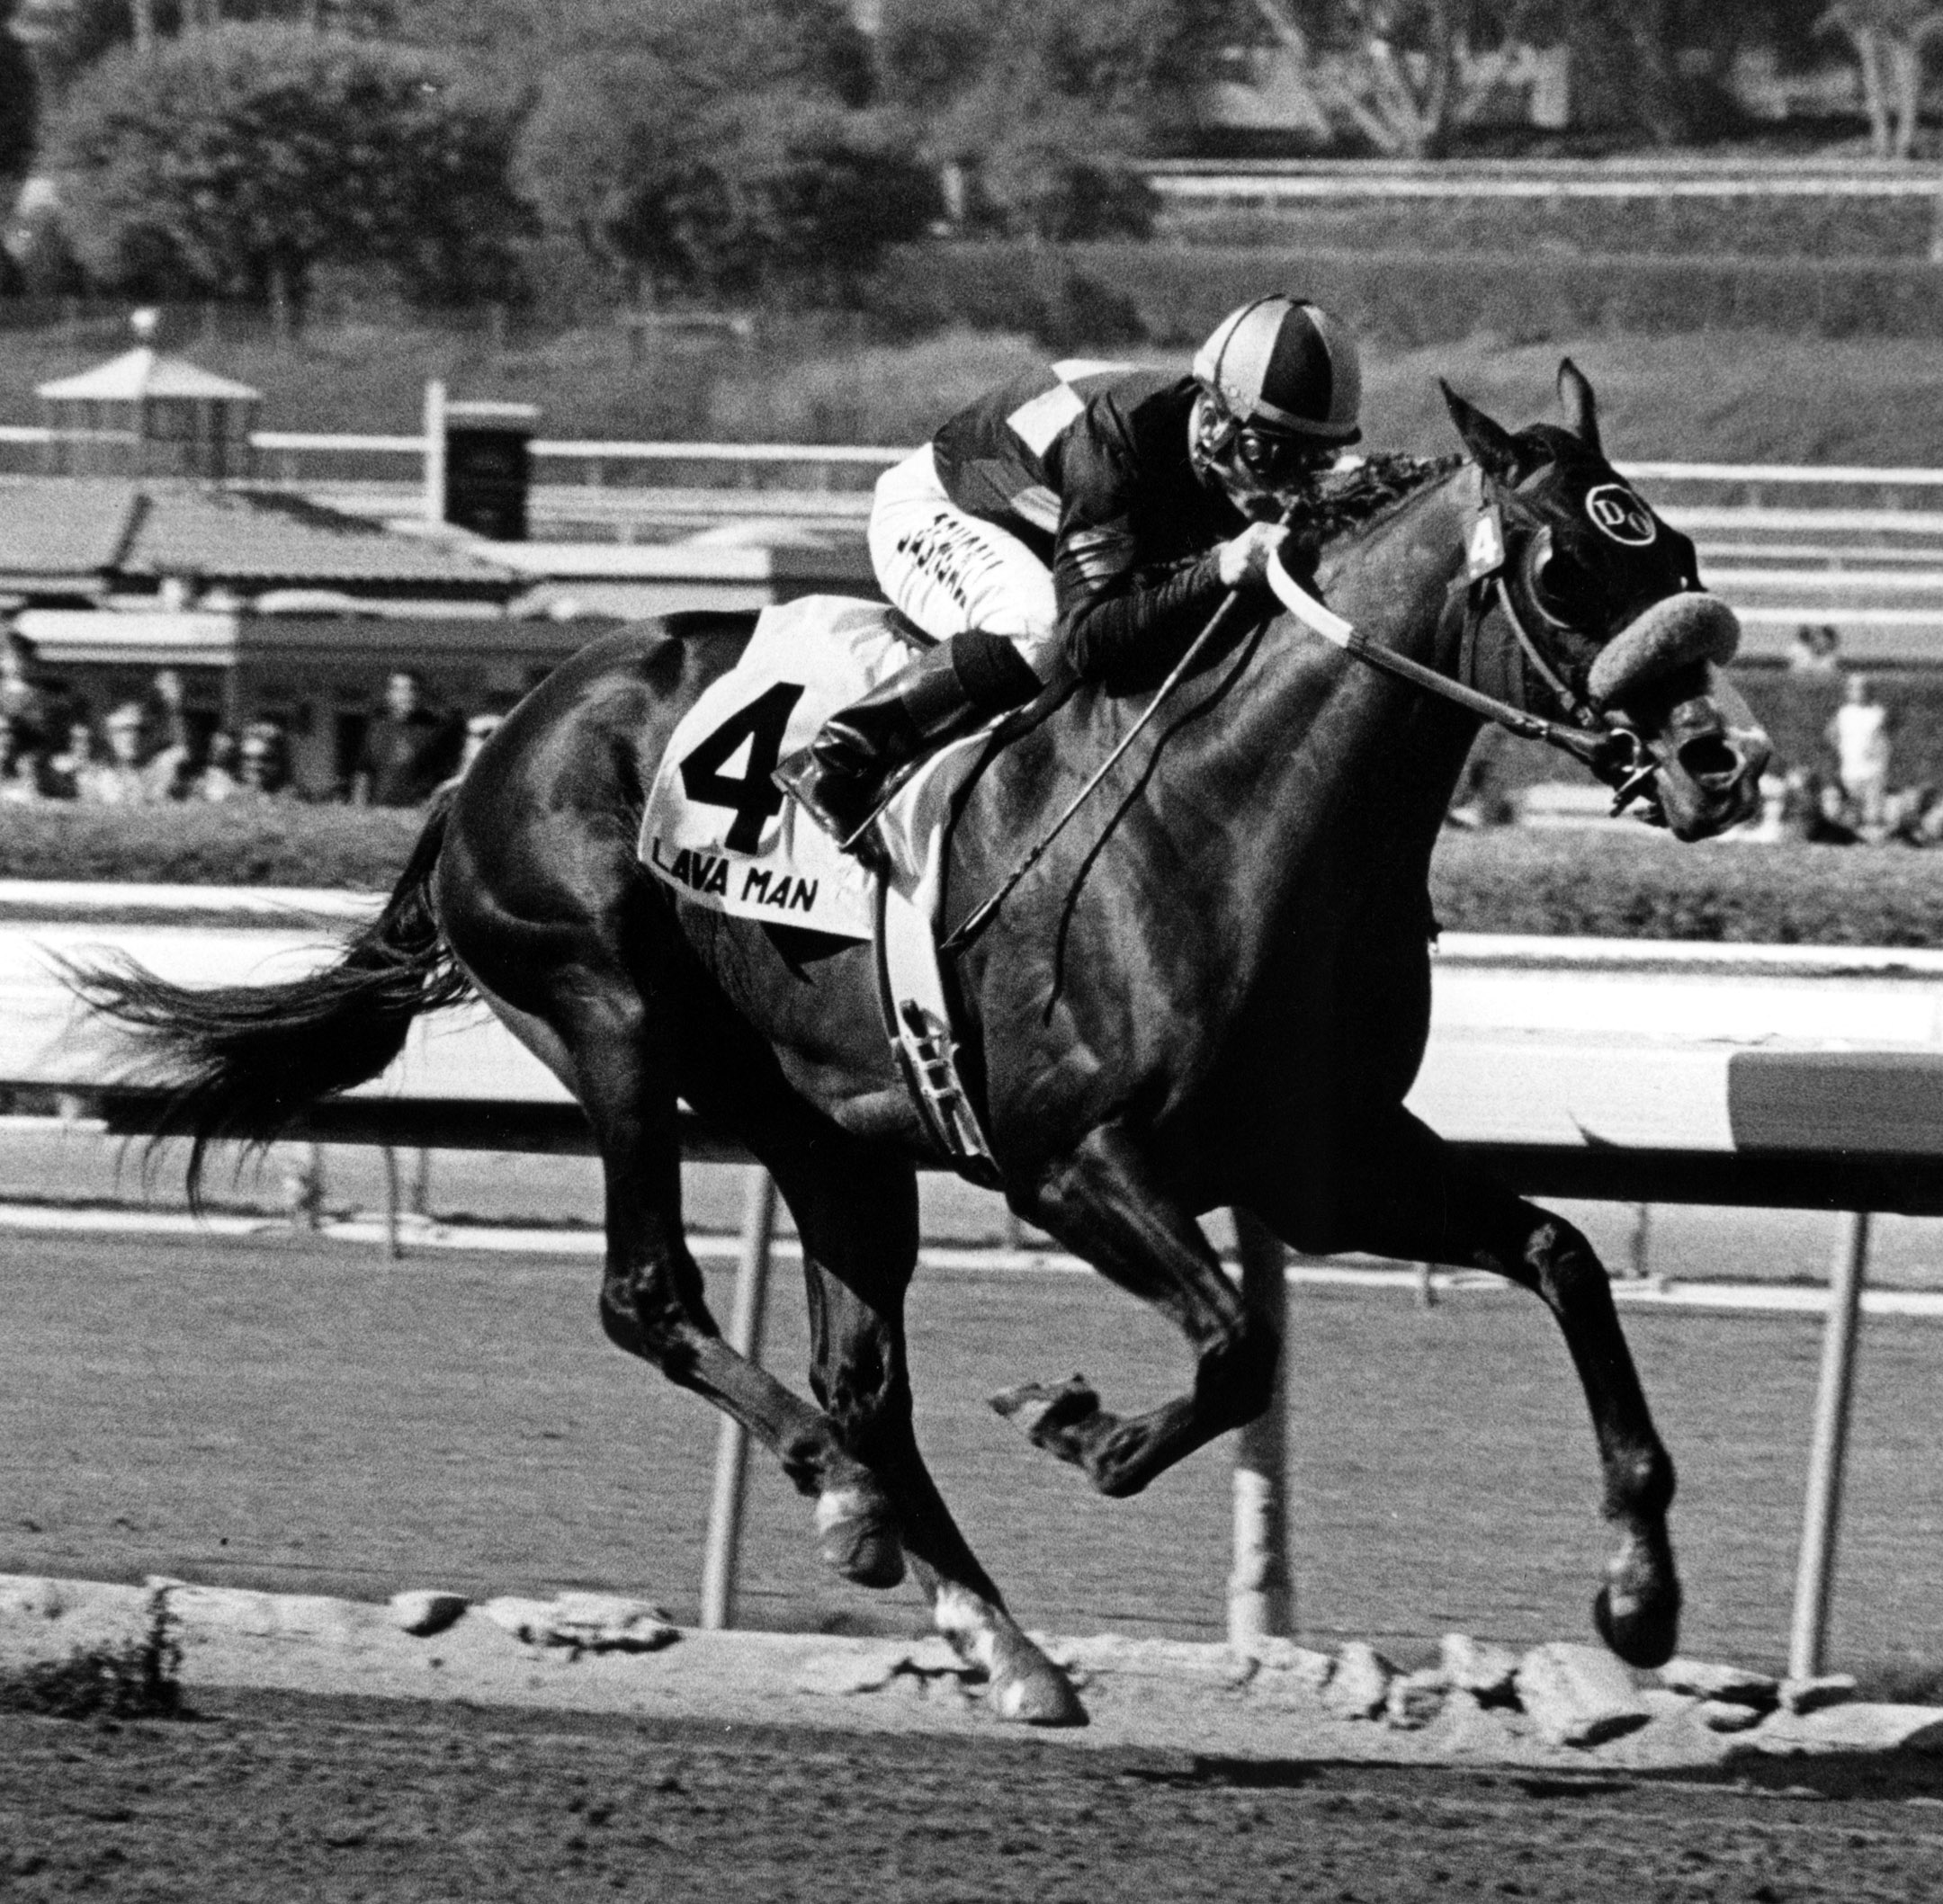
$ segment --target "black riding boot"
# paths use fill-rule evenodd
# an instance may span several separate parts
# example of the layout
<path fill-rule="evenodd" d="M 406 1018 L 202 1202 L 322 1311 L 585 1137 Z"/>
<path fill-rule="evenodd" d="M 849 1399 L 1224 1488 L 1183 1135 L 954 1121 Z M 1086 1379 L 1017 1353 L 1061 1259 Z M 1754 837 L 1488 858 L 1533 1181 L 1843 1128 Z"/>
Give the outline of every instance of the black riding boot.
<path fill-rule="evenodd" d="M 980 630 L 957 635 L 926 651 L 865 696 L 828 719 L 809 746 L 782 763 L 775 772 L 775 782 L 795 797 L 815 822 L 846 848 L 855 848 L 899 770 L 1036 695 L 1042 684 L 1011 641 Z"/>

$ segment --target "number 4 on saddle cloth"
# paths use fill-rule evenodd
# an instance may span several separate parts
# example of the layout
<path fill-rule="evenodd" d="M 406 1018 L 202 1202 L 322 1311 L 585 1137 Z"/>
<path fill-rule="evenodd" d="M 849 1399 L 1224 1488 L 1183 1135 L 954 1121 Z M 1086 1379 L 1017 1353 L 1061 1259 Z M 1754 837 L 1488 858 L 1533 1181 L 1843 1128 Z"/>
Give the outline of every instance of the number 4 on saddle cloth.
<path fill-rule="evenodd" d="M 960 1172 L 977 1182 L 996 1182 L 996 1169 L 959 1078 L 935 930 L 953 799 L 979 764 L 989 729 L 962 737 L 927 760 L 895 794 L 878 823 L 890 870 L 882 880 L 844 852 L 773 782 L 776 763 L 809 743 L 827 719 L 872 690 L 912 658 L 912 643 L 885 607 L 850 598 L 810 596 L 764 610 L 741 660 L 702 693 L 673 733 L 650 791 L 638 847 L 641 863 L 687 902 L 730 915 L 875 944 L 880 1002 L 900 1067 L 928 1126 Z"/>

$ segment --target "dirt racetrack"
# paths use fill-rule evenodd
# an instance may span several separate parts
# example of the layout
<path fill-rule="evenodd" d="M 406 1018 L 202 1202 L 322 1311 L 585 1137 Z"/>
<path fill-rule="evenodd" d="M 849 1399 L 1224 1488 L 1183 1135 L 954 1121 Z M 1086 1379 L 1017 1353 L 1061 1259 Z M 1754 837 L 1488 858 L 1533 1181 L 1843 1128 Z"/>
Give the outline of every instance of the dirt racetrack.
<path fill-rule="evenodd" d="M 738 1904 L 742 1900 L 1026 1900 L 1034 1904 L 1285 1898 L 1360 1904 L 1464 1897 L 1531 1899 L 1553 1904 L 1852 1904 L 1935 1899 L 1943 1868 L 1943 1765 L 1859 1782 L 1854 1766 L 1786 1763 L 1716 1779 L 1387 1767 L 1314 1761 L 1224 1759 L 1009 1736 L 978 1741 L 651 1721 L 238 1692 L 200 1694 L 194 1721 L 101 1726 L 0 1716 L 0 1897 L 195 1904 L 574 1900 L 620 1896 Z"/>
<path fill-rule="evenodd" d="M 1620 1904 L 1931 1900 L 1943 1891 L 1943 1762 L 1892 1768 L 1821 1759 L 1676 1776 L 1374 1766 L 1310 1757 L 1231 1759 L 1071 1739 L 908 1737 L 207 1688 L 193 1690 L 193 1721 L 105 1727 L 0 1714 L 0 1897 L 166 1900 L 744 1899 L 1128 1900 L 1278 1896 L 1379 1904 L 1451 1895 Z M 244 1243 L 0 1237 L 0 1569 L 130 1579 L 146 1573 L 375 1598 L 408 1585 L 506 1592 L 590 1585 L 647 1592 L 691 1618 L 714 1418 L 598 1337 L 593 1265 L 441 1256 L 388 1268 L 363 1253 L 282 1236 Z M 1426 1316 L 1394 1300 L 1301 1294 L 1292 1331 L 1301 1623 L 1319 1644 L 1354 1632 L 1408 1649 L 1451 1625 L 1511 1641 L 1579 1635 L 1603 1544 L 1589 1435 L 1562 1347 L 1528 1298 L 1464 1296 Z M 953 1501 L 1032 1625 L 1213 1636 L 1222 1616 L 1228 1510 L 1225 1461 L 1204 1454 L 1132 1503 L 1106 1502 L 1014 1439 L 981 1400 L 1003 1381 L 1081 1367 L 1116 1397 L 1159 1399 L 1183 1371 L 1171 1334 L 1122 1296 L 1079 1278 L 972 1273 L 927 1277 L 913 1301 L 920 1433 Z M 1684 1479 L 1676 1529 L 1686 1561 L 1691 1649 L 1771 1665 L 1783 1642 L 1819 1330 L 1805 1318 L 1653 1314 L 1627 1324 Z M 1943 1658 L 1943 1491 L 1935 1323 L 1867 1327 L 1832 1665 L 1932 1667 Z M 917 1630 L 916 1604 L 843 1588 L 815 1568 L 803 1506 L 759 1460 L 748 1551 L 746 1618 L 799 1630 Z M 779 1277 L 769 1355 L 795 1380 L 802 1363 L 801 1302 Z"/>

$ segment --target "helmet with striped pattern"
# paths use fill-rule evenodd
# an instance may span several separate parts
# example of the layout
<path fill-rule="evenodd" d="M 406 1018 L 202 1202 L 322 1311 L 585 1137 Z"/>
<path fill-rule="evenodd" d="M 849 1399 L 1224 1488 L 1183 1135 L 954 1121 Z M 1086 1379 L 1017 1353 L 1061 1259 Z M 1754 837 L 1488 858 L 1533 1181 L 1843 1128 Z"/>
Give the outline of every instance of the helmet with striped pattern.
<path fill-rule="evenodd" d="M 1359 440 L 1360 366 L 1355 341 L 1339 318 L 1309 300 L 1271 293 L 1231 312 L 1209 337 L 1194 360 L 1193 373 L 1203 392 L 1196 407 L 1192 445 L 1196 468 L 1225 487 L 1243 511 L 1255 514 L 1277 505 L 1332 459 L 1339 449 Z"/>

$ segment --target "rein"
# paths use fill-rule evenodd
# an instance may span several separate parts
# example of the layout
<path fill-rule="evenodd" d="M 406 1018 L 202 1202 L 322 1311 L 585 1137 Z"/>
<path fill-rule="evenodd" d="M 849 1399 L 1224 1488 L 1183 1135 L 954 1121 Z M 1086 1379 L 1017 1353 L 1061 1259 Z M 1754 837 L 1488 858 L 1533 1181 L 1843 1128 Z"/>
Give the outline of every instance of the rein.
<path fill-rule="evenodd" d="M 1508 729 L 1520 737 L 1538 741 L 1567 753 L 1596 772 L 1625 771 L 1637 743 L 1629 731 L 1607 725 L 1567 690 L 1536 654 L 1500 576 L 1494 577 L 1499 602 L 1521 643 L 1550 685 L 1557 685 L 1568 706 L 1583 717 L 1584 726 L 1571 726 L 1535 714 L 1377 644 L 1330 612 L 1278 568 L 1271 568 L 1270 581 L 1276 596 L 1299 621 L 1363 663 Z M 1468 581 L 1466 648 L 1489 610 L 1484 586 Z"/>
<path fill-rule="evenodd" d="M 1615 800 L 1609 817 L 1616 818 L 1645 790 L 1656 767 L 1636 734 L 1604 721 L 1552 666 L 1527 630 L 1501 569 L 1492 578 L 1498 602 L 1528 664 L 1558 698 L 1578 726 L 1571 729 L 1559 723 L 1543 722 L 1544 732 L 1529 735 L 1572 755 L 1614 790 Z M 1486 717 L 1518 734 L 1529 732 L 1518 721 L 1537 719 L 1486 696 L 1480 696 Z M 1464 652 L 1470 651 L 1476 629 L 1489 611 L 1480 599 L 1482 590 L 1473 583 L 1469 589 Z M 1520 719 L 1507 720 L 1506 712 Z"/>
<path fill-rule="evenodd" d="M 1605 721 L 1553 667 L 1526 626 L 1508 583 L 1502 505 L 1482 500 L 1491 478 L 1479 468 L 1480 502 L 1465 540 L 1466 566 L 1449 591 L 1465 590 L 1465 627 L 1459 654 L 1467 658 L 1495 598 L 1525 658 L 1571 717 L 1571 724 L 1540 716 L 1374 642 L 1300 586 L 1276 559 L 1269 560 L 1267 573 L 1271 590 L 1296 621 L 1365 664 L 1520 737 L 1547 745 L 1573 757 L 1615 791 L 1615 816 L 1643 791 L 1655 768 L 1636 734 Z M 1006 879 L 938 945 L 942 954 L 955 954 L 971 944 L 1116 764 L 1211 641 L 1231 630 L 1246 602 L 1239 587 L 1228 595 L 1111 754 Z"/>
<path fill-rule="evenodd" d="M 1269 580 L 1276 595 L 1299 622 L 1366 665 L 1508 730 L 1568 754 L 1616 790 L 1615 815 L 1643 791 L 1654 768 L 1636 734 L 1604 720 L 1554 667 L 1530 633 L 1507 580 L 1508 556 L 1501 503 L 1483 500 L 1489 476 L 1479 469 L 1480 501 L 1465 539 L 1465 570 L 1451 586 L 1450 595 L 1464 590 L 1465 624 L 1460 646 L 1460 668 L 1465 667 L 1494 598 L 1525 658 L 1571 717 L 1571 726 L 1534 713 L 1373 641 L 1307 593 L 1276 564 L 1270 564 Z"/>

